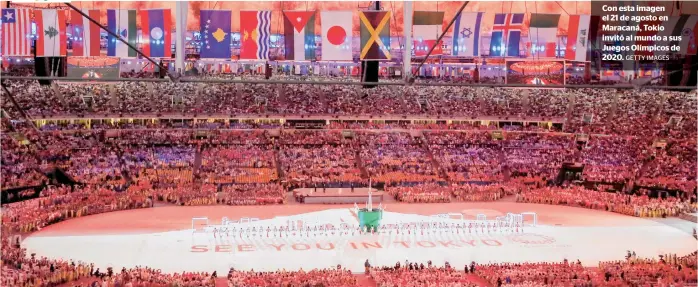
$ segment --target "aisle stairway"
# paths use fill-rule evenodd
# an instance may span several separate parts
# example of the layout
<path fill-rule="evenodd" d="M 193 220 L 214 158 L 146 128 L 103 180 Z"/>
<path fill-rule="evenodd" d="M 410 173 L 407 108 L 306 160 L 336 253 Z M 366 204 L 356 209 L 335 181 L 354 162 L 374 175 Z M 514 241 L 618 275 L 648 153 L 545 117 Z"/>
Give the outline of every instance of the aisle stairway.
<path fill-rule="evenodd" d="M 565 128 L 569 126 L 568 124 L 572 119 L 575 115 L 576 96 L 571 96 L 568 100 L 568 104 L 564 118 L 563 128 L 564 126 Z M 566 132 L 570 132 L 569 130 L 565 130 Z"/>
<path fill-rule="evenodd" d="M 428 158 L 437 174 L 443 179 L 447 181 L 449 180 L 448 174 L 447 173 L 445 169 L 441 166 L 440 162 L 436 160 L 430 148 L 428 142 L 428 138 L 427 140 L 426 135 L 422 134 L 420 138 L 420 143 Z"/>
<path fill-rule="evenodd" d="M 279 179 L 283 179 L 285 178 L 285 174 L 284 174 L 281 162 L 280 152 L 280 148 L 279 147 L 275 145 L 274 153 L 275 165 L 275 166 L 277 170 L 278 177 Z"/>
<path fill-rule="evenodd" d="M 504 182 L 508 182 L 511 176 L 511 171 L 507 164 L 506 157 L 505 153 L 503 148 L 499 150 L 499 156 L 498 156 L 501 168 L 503 179 Z"/>
<path fill-rule="evenodd" d="M 366 168 L 365 167 L 363 160 L 360 154 L 360 149 L 357 149 L 355 152 L 355 157 L 357 168 L 360 170 L 362 178 L 367 179 L 370 177 L 370 176 Z"/>
<path fill-rule="evenodd" d="M 202 162 L 202 151 L 197 148 L 195 151 L 194 165 L 193 169 L 193 173 L 196 174 L 199 170 L 201 166 Z"/>
<path fill-rule="evenodd" d="M 493 285 L 483 278 L 473 274 L 468 274 L 470 275 L 466 275 L 466 277 L 468 280 L 468 281 L 476 284 L 481 287 L 492 287 Z"/>
<path fill-rule="evenodd" d="M 228 285 L 227 278 L 223 277 L 223 278 L 218 277 L 215 281 L 215 287 L 228 287 Z"/>
<path fill-rule="evenodd" d="M 118 159 L 122 175 L 125 178 L 126 182 L 130 183 L 133 182 L 131 175 L 129 173 L 128 169 L 126 169 L 127 164 L 123 158 L 123 150 L 118 146 L 114 146 L 113 148 L 116 152 Z"/>
<path fill-rule="evenodd" d="M 48 172 L 50 173 L 45 175 L 50 178 L 54 178 L 58 184 L 62 184 L 71 185 L 77 183 L 77 181 L 70 175 L 64 170 L 61 168 L 57 167 L 52 171 L 54 172 Z"/>
<path fill-rule="evenodd" d="M 369 276 L 362 273 L 356 273 L 358 274 L 354 274 L 354 275 L 357 279 L 358 286 L 363 287 L 376 287 L 377 285 L 376 281 Z"/>
<path fill-rule="evenodd" d="M 86 277 L 88 278 L 83 278 L 79 280 L 73 281 L 66 283 L 58 285 L 56 286 L 59 287 L 64 287 L 83 286 L 88 286 L 92 283 L 96 281 L 100 281 L 98 277 Z"/>
<path fill-rule="evenodd" d="M 440 164 L 435 158 L 432 153 L 430 149 L 426 148 L 426 154 L 432 165 L 432 166 L 440 177 L 443 179 L 448 181 L 449 178 L 447 172 L 442 168 Z"/>

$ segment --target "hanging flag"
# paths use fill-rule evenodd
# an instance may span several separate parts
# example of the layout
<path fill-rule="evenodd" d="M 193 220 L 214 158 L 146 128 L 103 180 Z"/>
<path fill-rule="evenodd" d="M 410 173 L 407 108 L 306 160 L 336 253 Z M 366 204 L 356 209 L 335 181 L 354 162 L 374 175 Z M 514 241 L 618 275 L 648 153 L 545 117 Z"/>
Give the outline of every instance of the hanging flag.
<path fill-rule="evenodd" d="M 8 8 L 6 9 L 1 9 L 0 11 L 2 22 L 2 57 L 13 56 L 31 56 L 31 26 L 30 9 L 20 9 Z"/>
<path fill-rule="evenodd" d="M 391 11 L 359 11 L 360 25 L 360 33 L 361 41 L 360 60 L 374 60 L 391 59 L 390 50 L 390 25 Z"/>
<path fill-rule="evenodd" d="M 664 27 L 664 30 L 659 32 L 658 35 L 664 39 L 668 39 L 672 36 L 676 37 L 681 36 L 684 29 L 689 20 L 693 16 L 689 15 L 683 15 L 679 16 L 670 16 L 668 20 L 663 22 L 662 26 Z M 658 45 L 679 45 L 679 41 L 662 41 Z M 671 53 L 675 53 L 668 51 L 659 51 L 654 54 L 661 55 L 665 55 Z"/>
<path fill-rule="evenodd" d="M 36 57 L 44 57 L 67 56 L 67 42 L 66 29 L 67 15 L 66 10 L 44 9 L 39 10 L 34 10 L 34 14 L 36 25 L 37 37 L 35 50 L 36 50 Z"/>
<path fill-rule="evenodd" d="M 107 17 L 108 23 L 107 28 L 135 47 L 137 42 L 136 10 L 121 10 L 109 9 L 107 12 Z M 136 51 L 130 48 L 125 44 L 109 34 L 107 49 L 107 55 L 117 57 L 136 57 L 137 55 Z"/>
<path fill-rule="evenodd" d="M 241 46 L 240 59 L 268 59 L 269 55 L 271 16 L 272 11 L 241 11 L 240 14 Z"/>
<path fill-rule="evenodd" d="M 685 24 L 681 32 L 681 40 L 679 43 L 680 49 L 678 54 L 691 55 L 696 55 L 698 51 L 698 15 L 691 15 Z"/>
<path fill-rule="evenodd" d="M 599 40 L 603 32 L 601 30 L 602 25 L 603 21 L 601 16 L 597 15 L 591 15 L 590 18 L 588 43 L 591 50 L 601 50 Z"/>
<path fill-rule="evenodd" d="M 315 11 L 284 11 L 284 28 L 285 52 L 286 60 L 315 60 L 316 47 L 315 42 Z"/>
<path fill-rule="evenodd" d="M 492 32 L 489 56 L 511 56 L 518 57 L 520 54 L 520 49 L 521 31 L 524 18 L 524 14 L 520 13 L 515 14 L 495 14 L 494 24 L 492 28 Z"/>
<path fill-rule="evenodd" d="M 322 40 L 322 60 L 333 60 L 348 61 L 352 60 L 352 11 L 323 11 L 321 14 Z"/>
<path fill-rule="evenodd" d="M 139 10 L 139 17 L 141 21 L 141 30 L 142 44 L 141 49 L 144 54 L 150 57 L 166 57 L 168 58 L 172 56 L 171 37 L 172 39 L 172 26 L 171 13 L 170 9 L 154 9 L 150 10 Z"/>
<path fill-rule="evenodd" d="M 221 58 L 230 59 L 232 55 L 231 50 L 231 28 L 232 12 L 225 10 L 200 10 L 200 27 L 202 42 L 200 53 L 200 58 Z"/>
<path fill-rule="evenodd" d="M 444 12 L 426 11 L 414 11 L 413 18 L 413 38 L 414 52 L 415 56 L 426 56 L 429 50 L 436 42 L 443 30 L 442 26 L 443 24 Z M 434 55 L 439 55 L 443 54 L 442 43 L 438 43 L 431 54 Z"/>
<path fill-rule="evenodd" d="M 484 12 L 463 12 L 457 16 L 454 26 L 452 41 L 452 55 L 456 56 L 475 57 L 480 56 L 480 26 Z"/>
<path fill-rule="evenodd" d="M 92 23 L 88 18 L 84 17 L 77 11 L 72 10 L 71 13 L 71 28 L 70 28 L 72 44 L 72 56 L 100 56 L 100 27 L 96 24 Z M 93 19 L 99 22 L 100 20 L 100 10 L 85 10 L 81 11 Z"/>
<path fill-rule="evenodd" d="M 591 15 L 570 15 L 567 33 L 567 43 L 565 53 L 565 57 L 567 60 L 578 61 L 586 61 L 587 56 L 588 39 Z"/>
<path fill-rule="evenodd" d="M 529 29 L 529 41 L 531 49 L 529 50 L 533 56 L 556 57 L 557 33 L 560 15 L 558 14 L 535 14 L 531 14 Z"/>

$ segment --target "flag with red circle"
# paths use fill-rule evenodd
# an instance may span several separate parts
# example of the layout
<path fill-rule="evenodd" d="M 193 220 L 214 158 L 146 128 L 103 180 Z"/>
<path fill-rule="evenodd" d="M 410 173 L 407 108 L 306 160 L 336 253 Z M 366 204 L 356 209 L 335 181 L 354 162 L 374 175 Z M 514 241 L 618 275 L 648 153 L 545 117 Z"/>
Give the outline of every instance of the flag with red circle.
<path fill-rule="evenodd" d="M 322 60 L 329 60 L 352 61 L 352 11 L 323 11 L 321 14 L 322 41 L 321 56 Z"/>

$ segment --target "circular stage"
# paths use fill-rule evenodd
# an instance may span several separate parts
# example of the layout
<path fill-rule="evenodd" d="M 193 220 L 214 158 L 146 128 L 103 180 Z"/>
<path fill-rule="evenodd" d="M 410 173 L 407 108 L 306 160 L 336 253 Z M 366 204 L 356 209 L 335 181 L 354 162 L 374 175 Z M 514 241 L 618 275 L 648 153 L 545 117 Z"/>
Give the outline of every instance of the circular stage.
<path fill-rule="evenodd" d="M 454 266 L 462 266 L 471 262 L 523 262 L 577 260 L 588 266 L 596 266 L 599 261 L 618 260 L 623 258 L 628 250 L 632 250 L 642 257 L 654 257 L 665 253 L 687 254 L 696 250 L 696 241 L 691 235 L 674 227 L 650 220 L 582 208 L 503 202 L 490 203 L 406 204 L 390 204 L 385 211 L 381 224 L 428 220 L 430 215 L 461 212 L 466 220 L 474 220 L 477 214 L 484 214 L 490 219 L 510 213 L 536 212 L 538 225 L 524 227 L 522 232 L 410 232 L 370 235 L 362 234 L 348 235 L 333 234 L 278 236 L 262 233 L 251 236 L 215 236 L 211 233 L 192 232 L 192 217 L 207 217 L 211 224 L 219 224 L 224 216 L 234 221 L 244 217 L 259 218 L 258 224 L 276 225 L 283 221 L 320 221 L 338 226 L 344 223 L 358 225 L 358 219 L 351 205 L 214 206 L 184 207 L 171 206 L 109 213 L 79 218 L 52 225 L 24 239 L 23 244 L 29 252 L 48 257 L 90 262 L 101 268 L 147 266 L 167 272 L 198 271 L 226 273 L 232 267 L 242 270 L 274 270 L 282 268 L 289 270 L 333 267 L 340 264 L 356 272 L 363 272 L 363 263 L 368 258 L 373 265 L 393 265 L 398 261 L 426 262 L 431 259 L 436 265 L 447 261 Z"/>

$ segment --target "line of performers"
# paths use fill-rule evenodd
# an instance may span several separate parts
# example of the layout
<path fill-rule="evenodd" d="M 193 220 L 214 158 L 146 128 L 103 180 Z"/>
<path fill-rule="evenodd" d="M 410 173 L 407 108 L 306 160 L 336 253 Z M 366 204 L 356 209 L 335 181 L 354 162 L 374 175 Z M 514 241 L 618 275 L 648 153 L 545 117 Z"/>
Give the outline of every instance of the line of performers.
<path fill-rule="evenodd" d="M 365 226 L 360 226 L 343 223 L 337 229 L 333 224 L 295 227 L 297 226 L 267 226 L 266 228 L 262 226 L 253 226 L 243 227 L 222 225 L 211 228 L 214 238 L 222 237 L 255 238 L 313 237 L 322 236 L 350 236 L 370 234 L 393 235 L 391 234 L 402 235 L 457 234 L 480 234 L 503 233 L 523 233 L 523 227 L 521 223 L 476 221 L 465 223 L 444 223 L 446 222 L 387 224 L 377 227 L 372 228 Z"/>

